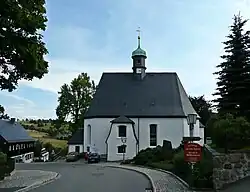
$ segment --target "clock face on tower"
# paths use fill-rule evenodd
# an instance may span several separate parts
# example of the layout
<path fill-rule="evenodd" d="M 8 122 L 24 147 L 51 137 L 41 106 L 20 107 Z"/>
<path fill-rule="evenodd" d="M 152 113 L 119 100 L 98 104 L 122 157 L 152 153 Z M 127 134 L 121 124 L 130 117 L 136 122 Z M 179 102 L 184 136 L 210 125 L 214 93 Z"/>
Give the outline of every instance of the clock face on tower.
<path fill-rule="evenodd" d="M 136 71 L 136 73 L 141 73 L 141 68 L 137 68 Z"/>

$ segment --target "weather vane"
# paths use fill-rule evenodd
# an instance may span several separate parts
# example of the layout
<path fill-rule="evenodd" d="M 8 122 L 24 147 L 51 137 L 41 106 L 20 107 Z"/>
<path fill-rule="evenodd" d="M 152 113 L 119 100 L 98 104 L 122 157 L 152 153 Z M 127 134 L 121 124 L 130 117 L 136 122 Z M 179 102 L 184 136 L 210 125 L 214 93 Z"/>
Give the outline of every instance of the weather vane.
<path fill-rule="evenodd" d="M 141 33 L 140 27 L 137 27 L 139 28 L 135 31 L 138 32 L 138 37 L 140 37 L 140 33 Z"/>

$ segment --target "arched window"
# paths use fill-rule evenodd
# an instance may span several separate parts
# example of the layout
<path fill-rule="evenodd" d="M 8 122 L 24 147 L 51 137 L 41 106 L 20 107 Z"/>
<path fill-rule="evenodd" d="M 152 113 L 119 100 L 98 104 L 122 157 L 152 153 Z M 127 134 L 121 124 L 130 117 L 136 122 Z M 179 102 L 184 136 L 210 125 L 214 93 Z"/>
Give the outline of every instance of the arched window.
<path fill-rule="evenodd" d="M 88 125 L 87 128 L 87 140 L 89 145 L 91 145 L 91 125 Z"/>

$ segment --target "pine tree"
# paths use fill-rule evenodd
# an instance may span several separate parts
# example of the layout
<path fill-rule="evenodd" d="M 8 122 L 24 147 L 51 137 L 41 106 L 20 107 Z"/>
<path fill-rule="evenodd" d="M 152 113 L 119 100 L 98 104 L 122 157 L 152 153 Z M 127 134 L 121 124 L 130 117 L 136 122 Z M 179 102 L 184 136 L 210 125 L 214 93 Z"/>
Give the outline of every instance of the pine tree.
<path fill-rule="evenodd" d="M 228 40 L 222 43 L 225 45 L 225 55 L 221 56 L 224 61 L 216 67 L 221 70 L 213 74 L 218 74 L 217 91 L 214 95 L 220 96 L 214 100 L 217 104 L 218 112 L 222 114 L 225 113 L 231 113 L 237 116 L 246 116 L 250 117 L 250 53 L 250 31 L 244 31 L 244 27 L 247 22 L 248 21 L 241 18 L 243 17 L 239 15 L 235 15 L 233 19 L 234 21 L 232 26 L 230 26 L 230 34 L 227 36 Z"/>

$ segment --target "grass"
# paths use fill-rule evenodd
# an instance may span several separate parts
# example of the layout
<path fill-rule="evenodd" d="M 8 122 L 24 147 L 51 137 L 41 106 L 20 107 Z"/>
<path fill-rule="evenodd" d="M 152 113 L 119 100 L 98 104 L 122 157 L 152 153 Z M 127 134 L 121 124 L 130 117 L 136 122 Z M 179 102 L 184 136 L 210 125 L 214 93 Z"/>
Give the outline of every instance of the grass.
<path fill-rule="evenodd" d="M 39 126 L 35 123 L 32 123 L 24 121 L 20 121 L 21 124 L 24 125 L 29 125 L 29 126 L 33 125 L 33 126 L 37 128 L 35 129 L 43 128 L 44 129 L 48 129 L 52 126 L 51 123 L 43 123 L 43 126 L 41 127 L 37 127 Z"/>
<path fill-rule="evenodd" d="M 29 135 L 34 138 L 39 139 L 43 137 L 48 137 L 48 134 L 43 132 L 41 132 L 34 130 L 28 130 Z"/>
<path fill-rule="evenodd" d="M 51 143 L 53 147 L 59 148 L 63 148 L 62 149 L 66 147 L 67 147 L 67 141 L 65 140 L 60 140 L 52 138 L 40 138 L 39 140 L 43 142 L 44 143 Z"/>
<path fill-rule="evenodd" d="M 27 130 L 30 136 L 36 139 L 38 139 L 44 143 L 50 143 L 54 146 L 53 147 L 59 148 L 63 148 L 62 149 L 66 147 L 67 147 L 67 141 L 65 140 L 59 140 L 54 138 L 48 137 L 50 136 L 46 133 L 33 130 Z"/>

